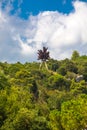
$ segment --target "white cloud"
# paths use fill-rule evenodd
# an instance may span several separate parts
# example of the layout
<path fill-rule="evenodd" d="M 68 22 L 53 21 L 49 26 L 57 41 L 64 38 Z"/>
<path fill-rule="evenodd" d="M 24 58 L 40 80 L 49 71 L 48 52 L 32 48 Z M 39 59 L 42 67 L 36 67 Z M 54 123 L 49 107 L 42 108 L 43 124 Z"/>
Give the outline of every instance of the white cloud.
<path fill-rule="evenodd" d="M 29 16 L 28 20 L 24 20 L 15 15 L 13 16 L 10 15 L 8 10 L 0 10 L 0 60 L 5 61 L 5 60 L 13 62 L 14 61 L 21 61 L 21 62 L 25 61 L 30 60 L 30 61 L 37 60 L 37 50 L 42 48 L 43 44 L 49 48 L 50 53 L 51 57 L 58 59 L 61 59 L 72 56 L 71 55 L 73 50 L 78 50 L 80 53 L 87 54 L 87 7 L 87 3 L 85 2 L 84 2 L 77 1 L 73 3 L 74 9 L 70 14 L 63 14 L 56 11 L 47 11 L 40 13 L 36 16 Z"/>

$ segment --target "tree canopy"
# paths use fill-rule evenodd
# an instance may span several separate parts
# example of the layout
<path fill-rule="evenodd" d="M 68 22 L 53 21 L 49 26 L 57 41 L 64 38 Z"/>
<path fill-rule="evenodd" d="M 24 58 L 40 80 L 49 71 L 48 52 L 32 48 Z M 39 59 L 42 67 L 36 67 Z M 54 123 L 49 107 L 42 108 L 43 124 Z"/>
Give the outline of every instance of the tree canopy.
<path fill-rule="evenodd" d="M 79 55 L 74 61 L 71 57 L 71 59 L 66 59 L 58 61 L 59 60 L 49 59 L 47 62 L 49 69 L 49 71 L 45 70 L 47 69 L 38 70 L 40 63 L 36 62 L 31 63 L 27 62 L 23 64 L 18 62 L 13 64 L 9 63 L 4 63 L 0 62 L 0 130 L 83 130 L 87 129 L 87 56 L 81 56 Z M 48 48 L 43 48 L 43 50 L 38 50 L 38 53 L 42 53 L 41 54 L 45 53 L 48 57 L 42 56 L 38 59 L 44 62 L 49 58 L 49 53 Z M 76 79 L 77 77 L 81 76 L 82 74 L 83 78 L 77 82 Z"/>

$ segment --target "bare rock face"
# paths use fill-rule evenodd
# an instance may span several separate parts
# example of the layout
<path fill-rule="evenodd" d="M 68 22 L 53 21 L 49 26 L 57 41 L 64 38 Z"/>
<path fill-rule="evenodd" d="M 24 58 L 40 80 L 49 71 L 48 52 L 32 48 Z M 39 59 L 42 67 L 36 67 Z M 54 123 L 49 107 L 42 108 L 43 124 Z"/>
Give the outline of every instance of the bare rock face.
<path fill-rule="evenodd" d="M 81 82 L 79 81 L 83 80 L 83 75 L 80 75 L 76 77 L 76 82 Z"/>

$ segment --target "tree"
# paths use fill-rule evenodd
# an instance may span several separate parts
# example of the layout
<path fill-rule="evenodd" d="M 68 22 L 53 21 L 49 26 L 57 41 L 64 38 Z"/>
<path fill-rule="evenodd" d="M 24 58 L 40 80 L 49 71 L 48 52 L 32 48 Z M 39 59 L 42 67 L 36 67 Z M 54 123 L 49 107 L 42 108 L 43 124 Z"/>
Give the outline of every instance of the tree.
<path fill-rule="evenodd" d="M 79 52 L 75 50 L 74 50 L 72 54 L 72 55 L 71 59 L 74 60 L 75 60 L 80 57 Z"/>
<path fill-rule="evenodd" d="M 57 75 L 53 75 L 48 78 L 48 80 L 49 88 L 54 89 L 63 90 L 66 89 L 64 90 L 69 90 L 70 84 L 71 84 L 69 80 L 68 80 L 63 76 L 59 74 L 55 74 Z"/>
<path fill-rule="evenodd" d="M 69 101 L 63 103 L 61 107 L 61 122 L 64 129 L 65 130 L 85 130 L 85 128 L 87 125 L 87 96 L 85 95 L 81 95 L 81 97 L 76 98 L 78 99 L 73 99 Z"/>
<path fill-rule="evenodd" d="M 37 52 L 38 56 L 38 60 L 41 60 L 42 62 L 40 65 L 40 69 L 43 63 L 48 71 L 48 65 L 47 67 L 46 61 L 50 58 L 48 48 L 44 47 L 43 46 L 43 50 L 38 50 L 38 54 Z"/>
<path fill-rule="evenodd" d="M 61 125 L 60 118 L 60 112 L 56 109 L 51 111 L 50 110 L 49 119 L 49 124 L 50 130 L 63 130 Z"/>

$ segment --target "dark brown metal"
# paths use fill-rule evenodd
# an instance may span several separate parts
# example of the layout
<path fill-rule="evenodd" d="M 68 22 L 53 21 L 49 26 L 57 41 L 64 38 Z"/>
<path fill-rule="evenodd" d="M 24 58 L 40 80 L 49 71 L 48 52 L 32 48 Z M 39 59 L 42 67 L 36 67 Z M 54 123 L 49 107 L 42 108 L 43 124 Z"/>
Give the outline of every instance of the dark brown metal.
<path fill-rule="evenodd" d="M 48 48 L 44 47 L 43 46 L 43 50 L 38 50 L 38 54 L 37 52 L 38 56 L 38 60 L 46 61 L 47 60 L 50 58 Z"/>

